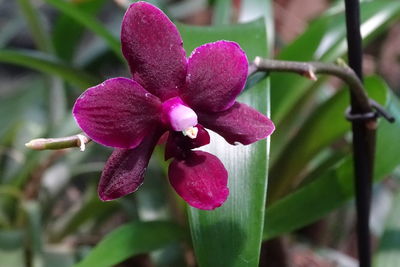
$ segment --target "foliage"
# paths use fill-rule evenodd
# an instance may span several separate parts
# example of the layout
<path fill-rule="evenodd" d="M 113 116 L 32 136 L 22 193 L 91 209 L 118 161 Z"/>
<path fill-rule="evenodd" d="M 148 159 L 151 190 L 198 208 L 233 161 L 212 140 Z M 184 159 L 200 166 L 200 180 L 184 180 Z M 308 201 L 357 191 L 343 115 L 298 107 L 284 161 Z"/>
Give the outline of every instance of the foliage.
<path fill-rule="evenodd" d="M 0 35 L 0 75 L 3 84 L 0 90 L 0 219 L 0 257 L 6 266 L 52 266 L 100 266 L 111 266 L 144 253 L 158 266 L 184 266 L 195 260 L 200 266 L 258 266 L 262 242 L 298 230 L 346 206 L 353 197 L 353 175 L 349 136 L 350 124 L 345 121 L 343 114 L 349 102 L 346 87 L 333 89 L 330 80 L 323 76 L 315 83 L 294 74 L 272 73 L 254 86 L 250 83 L 240 99 L 268 115 L 270 110 L 278 131 L 270 139 L 250 146 L 230 146 L 212 134 L 213 144 L 206 148 L 221 159 L 230 173 L 229 184 L 231 195 L 225 206 L 211 212 L 187 208 L 174 194 L 165 178 L 166 165 L 162 158 L 162 145 L 158 148 L 147 171 L 146 183 L 135 193 L 116 201 L 104 203 L 98 200 L 95 190 L 103 165 L 111 151 L 91 143 L 83 154 L 77 150 L 34 152 L 26 150 L 24 143 L 36 137 L 65 136 L 80 132 L 69 113 L 74 100 L 82 91 L 107 77 L 128 76 L 121 54 L 117 35 L 124 10 L 111 1 L 95 0 L 75 1 L 45 0 L 43 4 L 28 0 L 22 0 L 7 6 L 0 1 L 0 8 L 23 11 L 12 15 Z M 222 39 L 236 41 L 244 48 L 250 61 L 256 56 L 271 57 L 273 41 L 271 1 L 252 1 L 243 5 L 237 20 L 259 17 L 251 22 L 234 24 L 232 0 L 207 2 L 213 10 L 213 26 L 201 27 L 177 23 L 188 53 L 200 44 Z M 280 59 L 306 61 L 334 61 L 346 53 L 343 6 L 336 4 L 313 21 L 298 38 L 282 47 L 276 57 Z M 376 187 L 384 187 L 381 181 L 394 172 L 400 163 L 398 142 L 394 142 L 400 133 L 400 102 L 381 77 L 371 76 L 364 81 L 369 94 L 397 118 L 395 125 L 379 120 L 375 175 Z M 400 3 L 396 0 L 362 1 L 363 38 L 366 45 L 377 39 L 400 15 Z M 394 199 L 393 213 L 387 224 L 376 257 L 376 266 L 394 266 L 386 256 L 396 260 L 399 256 L 399 243 L 395 241 L 399 196 Z M 23 47 L 17 41 L 23 29 L 28 29 L 30 36 Z M 166 1 L 151 1 L 163 7 L 174 5 Z M 187 256 L 193 248 L 195 257 Z M 22 17 L 27 23 L 20 24 Z"/>

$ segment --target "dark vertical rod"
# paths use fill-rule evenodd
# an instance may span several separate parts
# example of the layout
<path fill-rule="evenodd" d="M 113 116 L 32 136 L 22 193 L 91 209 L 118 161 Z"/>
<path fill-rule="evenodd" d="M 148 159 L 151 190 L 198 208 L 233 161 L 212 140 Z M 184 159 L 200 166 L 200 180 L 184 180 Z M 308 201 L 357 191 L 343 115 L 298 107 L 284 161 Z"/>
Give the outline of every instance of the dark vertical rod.
<path fill-rule="evenodd" d="M 353 139 L 353 148 L 355 183 L 356 202 L 357 214 L 357 235 L 359 267 L 371 267 L 371 256 L 370 233 L 369 224 L 372 181 L 375 146 L 375 138 L 376 120 L 369 121 L 352 121 Z M 358 0 L 345 0 L 348 53 L 349 65 L 362 81 L 362 40 L 360 32 L 360 6 Z M 351 94 L 351 112 L 355 114 L 362 112 L 355 96 Z"/>

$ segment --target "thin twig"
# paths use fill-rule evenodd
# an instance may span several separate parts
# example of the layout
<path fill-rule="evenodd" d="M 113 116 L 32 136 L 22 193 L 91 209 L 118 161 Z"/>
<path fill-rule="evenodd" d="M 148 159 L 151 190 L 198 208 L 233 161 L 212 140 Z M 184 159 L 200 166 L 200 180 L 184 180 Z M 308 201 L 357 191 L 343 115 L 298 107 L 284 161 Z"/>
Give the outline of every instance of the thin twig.
<path fill-rule="evenodd" d="M 363 112 L 368 112 L 372 111 L 369 99 L 360 80 L 352 69 L 344 64 L 340 64 L 317 62 L 303 62 L 285 61 L 266 59 L 257 56 L 254 61 L 255 70 L 251 67 L 250 69 L 253 73 L 257 71 L 276 72 L 294 72 L 306 77 L 314 81 L 317 80 L 316 74 L 327 74 L 335 76 L 341 79 L 349 85 L 350 89 L 357 99 Z"/>
<path fill-rule="evenodd" d="M 25 144 L 25 146 L 31 149 L 38 150 L 56 150 L 75 147 L 79 147 L 81 151 L 85 151 L 85 145 L 91 141 L 91 139 L 85 135 L 83 134 L 77 134 L 77 135 L 65 137 L 55 138 L 44 138 L 34 139 Z"/>

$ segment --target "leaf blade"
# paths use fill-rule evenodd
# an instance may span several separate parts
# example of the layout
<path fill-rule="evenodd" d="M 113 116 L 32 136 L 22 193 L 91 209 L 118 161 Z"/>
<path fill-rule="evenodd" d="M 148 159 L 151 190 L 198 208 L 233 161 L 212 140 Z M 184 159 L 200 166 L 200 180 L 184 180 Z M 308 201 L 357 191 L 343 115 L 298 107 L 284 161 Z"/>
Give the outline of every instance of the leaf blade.
<path fill-rule="evenodd" d="M 269 141 L 264 140 L 248 146 L 231 146 L 214 133 L 211 138 L 212 145 L 206 149 L 222 161 L 229 173 L 229 181 L 230 195 L 226 203 L 221 207 L 213 211 L 203 211 L 192 208 L 188 208 L 188 213 L 194 247 L 199 266 L 258 266 L 259 254 L 261 243 L 261 235 L 263 226 L 266 189 L 268 145 Z M 195 47 L 206 42 L 216 41 L 221 38 L 238 42 L 245 51 L 249 59 L 259 56 L 267 56 L 268 52 L 266 48 L 267 41 L 264 20 L 260 19 L 252 23 L 227 27 L 204 28 L 192 27 L 180 27 L 181 33 L 188 52 Z M 244 102 L 264 113 L 269 113 L 267 108 L 269 84 L 268 80 L 264 80 L 255 87 L 246 91 L 238 100 Z"/>
<path fill-rule="evenodd" d="M 280 235 L 300 228 L 319 219 L 331 211 L 345 203 L 354 196 L 353 172 L 352 157 L 348 156 L 338 164 L 324 173 L 320 175 L 317 179 L 278 201 L 267 208 L 266 215 L 269 220 L 265 223 L 263 236 L 264 240 L 273 238 Z M 372 86 L 378 86 L 386 91 L 386 96 L 385 105 L 388 111 L 395 116 L 396 122 L 391 124 L 381 118 L 378 130 L 377 139 L 376 159 L 374 175 L 374 182 L 379 181 L 386 175 L 390 174 L 393 170 L 400 162 L 397 154 L 400 149 L 400 144 L 391 142 L 400 134 L 400 102 L 383 81 L 374 79 Z M 368 80 L 366 80 L 366 86 L 368 86 Z M 303 207 L 313 207 L 305 209 Z"/>
<path fill-rule="evenodd" d="M 130 257 L 138 254 L 152 251 L 163 247 L 171 242 L 183 239 L 183 233 L 177 225 L 167 222 L 155 221 L 153 222 L 135 222 L 124 225 L 114 230 L 110 233 L 86 256 L 84 260 L 73 266 L 76 267 L 90 267 L 94 266 L 101 267 L 112 266 Z"/>
<path fill-rule="evenodd" d="M 78 70 L 61 63 L 56 59 L 46 54 L 35 51 L 23 50 L 10 50 L 2 49 L 0 52 L 0 62 L 13 64 L 22 66 L 26 67 L 43 72 L 59 76 L 72 84 L 81 88 L 86 88 L 91 86 L 97 83 L 97 78 L 93 77 Z"/>
<path fill-rule="evenodd" d="M 45 2 L 51 5 L 59 10 L 59 11 L 72 18 L 79 23 L 83 25 L 90 30 L 102 38 L 107 43 L 110 48 L 119 58 L 123 59 L 119 40 L 114 35 L 92 16 L 83 11 L 76 6 L 66 1 L 54 0 L 45 0 Z"/>

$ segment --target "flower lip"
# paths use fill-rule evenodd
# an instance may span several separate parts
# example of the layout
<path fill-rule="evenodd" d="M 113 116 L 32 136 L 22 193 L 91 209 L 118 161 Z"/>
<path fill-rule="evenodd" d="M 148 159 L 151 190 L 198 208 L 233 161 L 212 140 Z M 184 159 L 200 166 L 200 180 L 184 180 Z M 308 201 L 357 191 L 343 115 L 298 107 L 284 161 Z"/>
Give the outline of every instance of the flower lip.
<path fill-rule="evenodd" d="M 206 145 L 210 143 L 210 136 L 206 129 L 202 125 L 198 124 L 195 127 L 198 131 L 196 138 L 192 138 L 185 136 L 179 132 L 170 132 L 168 136 L 168 140 L 166 141 L 165 154 L 165 161 L 173 157 L 179 159 L 185 159 L 188 154 L 192 149 L 200 147 Z"/>
<path fill-rule="evenodd" d="M 163 123 L 171 128 L 175 131 L 185 131 L 198 124 L 197 114 L 189 107 L 184 103 L 180 97 L 174 97 L 169 99 L 162 104 L 162 119 Z"/>

